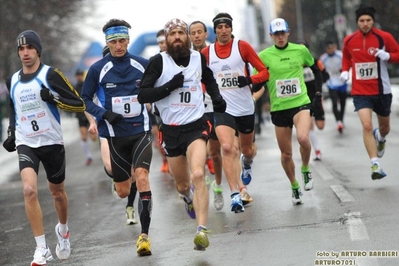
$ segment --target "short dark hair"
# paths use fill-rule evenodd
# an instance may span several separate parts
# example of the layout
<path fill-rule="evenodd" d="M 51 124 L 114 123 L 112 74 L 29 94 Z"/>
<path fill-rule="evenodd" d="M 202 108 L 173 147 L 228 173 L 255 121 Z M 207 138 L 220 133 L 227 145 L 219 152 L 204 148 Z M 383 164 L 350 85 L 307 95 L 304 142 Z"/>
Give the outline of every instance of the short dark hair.
<path fill-rule="evenodd" d="M 197 24 L 202 24 L 204 29 L 204 32 L 207 32 L 207 28 L 205 24 L 201 21 L 195 21 L 191 23 L 189 27 L 189 31 L 190 33 L 190 29 L 192 25 Z"/>
<path fill-rule="evenodd" d="M 164 29 L 162 29 L 158 31 L 156 35 L 156 37 L 163 36 L 165 35 Z"/>
<path fill-rule="evenodd" d="M 117 19 L 112 19 L 108 21 L 103 27 L 103 30 L 104 34 L 106 30 L 111 27 L 118 26 L 125 26 L 130 29 L 131 29 L 131 25 L 127 22 L 125 20 Z"/>

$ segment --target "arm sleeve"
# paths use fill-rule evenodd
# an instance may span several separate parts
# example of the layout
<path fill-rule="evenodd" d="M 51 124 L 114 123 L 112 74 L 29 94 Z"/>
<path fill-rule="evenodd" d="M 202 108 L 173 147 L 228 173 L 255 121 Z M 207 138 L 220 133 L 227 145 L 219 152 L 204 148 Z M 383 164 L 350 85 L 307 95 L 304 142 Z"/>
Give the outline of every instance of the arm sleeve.
<path fill-rule="evenodd" d="M 257 74 L 250 76 L 253 84 L 261 83 L 265 84 L 264 83 L 269 80 L 269 73 L 266 67 L 261 60 L 254 50 L 250 45 L 250 44 L 240 39 L 239 44 L 239 49 L 241 54 L 244 61 L 250 63 L 257 70 Z M 249 76 L 252 73 L 248 73 Z"/>
<path fill-rule="evenodd" d="M 9 125 L 8 129 L 15 131 L 15 113 L 14 104 L 11 98 L 11 96 L 9 99 Z M 11 85 L 11 78 L 10 78 L 6 81 L 6 85 L 10 95 Z"/>
<path fill-rule="evenodd" d="M 162 57 L 159 53 L 151 58 L 147 67 L 143 75 L 139 91 L 138 97 L 138 101 L 143 104 L 144 103 L 152 103 L 160 100 L 166 97 L 170 94 L 167 87 L 167 83 L 159 87 L 154 87 L 156 80 L 161 76 L 163 67 L 163 62 Z"/>
<path fill-rule="evenodd" d="M 313 73 L 315 77 L 315 86 L 316 92 L 322 92 L 322 83 L 323 85 L 322 73 L 317 63 L 317 60 L 315 60 L 315 63 L 311 66 L 310 67 L 313 72 Z"/>
<path fill-rule="evenodd" d="M 78 92 L 76 91 L 68 80 L 60 70 L 55 68 L 51 68 L 48 73 L 47 78 L 49 85 L 59 96 L 56 97 L 57 105 L 60 109 L 70 112 L 83 112 L 85 109 L 85 104 L 82 98 L 80 97 Z"/>
<path fill-rule="evenodd" d="M 206 58 L 201 52 L 202 75 L 202 77 L 201 81 L 205 86 L 207 92 L 210 96 L 212 100 L 213 99 L 221 94 L 219 90 L 218 85 L 215 79 L 212 71 L 208 66 L 206 62 Z"/>
<path fill-rule="evenodd" d="M 399 63 L 399 46 L 395 39 L 394 38 L 390 33 L 387 33 L 386 36 L 386 50 L 390 55 L 389 63 Z"/>
<path fill-rule="evenodd" d="M 349 71 L 351 67 L 351 55 L 347 48 L 347 45 L 348 41 L 346 38 L 343 43 L 342 54 L 342 66 L 341 71 Z"/>

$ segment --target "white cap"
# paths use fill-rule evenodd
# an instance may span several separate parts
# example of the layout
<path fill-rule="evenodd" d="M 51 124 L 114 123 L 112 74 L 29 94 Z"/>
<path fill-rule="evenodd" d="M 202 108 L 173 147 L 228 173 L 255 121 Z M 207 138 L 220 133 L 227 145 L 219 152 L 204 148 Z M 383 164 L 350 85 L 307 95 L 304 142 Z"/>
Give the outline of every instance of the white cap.
<path fill-rule="evenodd" d="M 283 19 L 281 18 L 277 18 L 273 20 L 272 20 L 270 24 L 270 32 L 271 34 L 275 34 L 277 32 L 287 32 L 289 31 L 289 27 L 287 22 Z"/>

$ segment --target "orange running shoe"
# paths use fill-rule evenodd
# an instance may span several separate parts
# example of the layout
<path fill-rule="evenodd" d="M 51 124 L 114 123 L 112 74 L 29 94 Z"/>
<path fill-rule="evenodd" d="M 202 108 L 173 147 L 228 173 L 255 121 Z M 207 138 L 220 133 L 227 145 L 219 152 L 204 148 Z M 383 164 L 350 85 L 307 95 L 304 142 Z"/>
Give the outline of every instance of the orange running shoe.
<path fill-rule="evenodd" d="M 167 160 L 165 160 L 165 162 L 164 160 L 161 168 L 161 172 L 166 173 L 170 172 L 169 171 L 169 168 Z"/>
<path fill-rule="evenodd" d="M 207 165 L 210 173 L 213 174 L 215 173 L 213 162 L 214 161 L 210 158 L 208 158 L 207 161 Z"/>

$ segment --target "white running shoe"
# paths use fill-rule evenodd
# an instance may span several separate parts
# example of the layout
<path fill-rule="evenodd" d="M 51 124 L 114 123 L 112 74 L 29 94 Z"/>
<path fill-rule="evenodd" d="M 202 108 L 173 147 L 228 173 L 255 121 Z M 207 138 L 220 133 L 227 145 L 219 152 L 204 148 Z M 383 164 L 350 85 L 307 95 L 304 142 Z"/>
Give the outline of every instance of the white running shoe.
<path fill-rule="evenodd" d="M 383 157 L 385 150 L 385 146 L 386 140 L 382 141 L 379 141 L 378 137 L 379 129 L 377 128 L 375 128 L 373 132 L 373 135 L 375 139 L 377 147 L 377 155 L 379 158 Z"/>
<path fill-rule="evenodd" d="M 240 176 L 241 176 L 241 179 L 244 185 L 248 185 L 251 182 L 252 178 L 252 172 L 251 165 L 246 165 L 244 162 L 245 157 L 243 156 L 245 155 L 241 154 L 241 159 L 240 157 L 241 162 L 241 166 L 242 168 Z"/>
<path fill-rule="evenodd" d="M 223 189 L 220 185 L 220 189 L 216 184 L 216 181 L 213 181 L 211 185 L 214 195 L 214 199 L 213 204 L 216 210 L 218 210 L 218 211 L 222 209 L 224 205 L 223 193 Z"/>
<path fill-rule="evenodd" d="M 53 258 L 53 257 L 50 250 L 48 246 L 46 247 L 37 247 L 34 254 L 33 258 L 34 258 L 30 265 L 33 266 L 38 266 L 47 265 L 47 261 L 51 261 Z"/>
<path fill-rule="evenodd" d="M 138 222 L 136 218 L 135 220 L 135 213 L 134 208 L 135 207 L 129 206 L 127 207 L 126 208 L 126 225 L 130 225 L 137 224 Z"/>
<path fill-rule="evenodd" d="M 301 200 L 302 193 L 300 188 L 296 189 L 292 189 L 292 202 L 295 206 L 296 205 L 302 204 L 302 198 Z"/>
<path fill-rule="evenodd" d="M 63 235 L 62 236 L 59 232 L 59 223 L 58 223 L 55 228 L 56 236 L 57 234 L 58 242 L 56 248 L 56 253 L 57 257 L 61 260 L 65 260 L 69 258 L 71 251 L 71 249 L 69 239 L 69 235 L 70 237 L 69 230 L 67 234 Z"/>
<path fill-rule="evenodd" d="M 307 191 L 313 189 L 313 179 L 311 173 L 312 172 L 302 172 L 302 179 L 303 177 L 305 191 Z"/>

